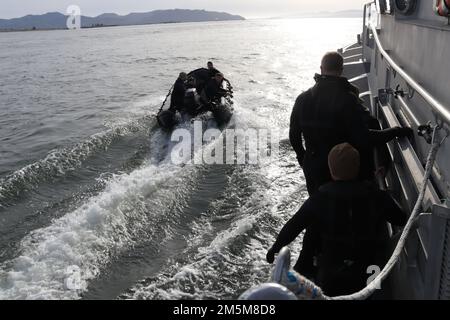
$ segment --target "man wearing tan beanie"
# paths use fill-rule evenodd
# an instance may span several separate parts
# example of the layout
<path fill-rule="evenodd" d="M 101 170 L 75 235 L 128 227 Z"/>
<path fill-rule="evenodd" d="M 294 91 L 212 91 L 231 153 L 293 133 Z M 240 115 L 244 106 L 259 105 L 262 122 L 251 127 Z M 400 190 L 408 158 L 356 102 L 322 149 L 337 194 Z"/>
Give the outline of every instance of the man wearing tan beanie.
<path fill-rule="evenodd" d="M 323 186 L 309 199 L 305 203 L 289 222 L 281 230 L 274 245 L 267 253 L 267 261 L 272 264 L 275 254 L 295 240 L 298 235 L 307 228 L 313 228 L 317 234 L 321 249 L 318 258 L 318 272 L 315 281 L 323 289 L 325 294 L 331 296 L 355 293 L 366 286 L 368 276 L 366 272 L 369 266 L 376 265 L 383 267 L 386 261 L 379 256 L 384 256 L 388 244 L 380 236 L 387 220 L 394 225 L 403 226 L 406 222 L 406 215 L 388 193 L 380 190 L 373 183 L 358 181 L 358 176 L 360 168 L 360 153 L 348 143 L 336 145 L 330 152 L 328 157 L 329 169 L 334 181 Z M 300 272 L 298 262 L 294 269 Z"/>

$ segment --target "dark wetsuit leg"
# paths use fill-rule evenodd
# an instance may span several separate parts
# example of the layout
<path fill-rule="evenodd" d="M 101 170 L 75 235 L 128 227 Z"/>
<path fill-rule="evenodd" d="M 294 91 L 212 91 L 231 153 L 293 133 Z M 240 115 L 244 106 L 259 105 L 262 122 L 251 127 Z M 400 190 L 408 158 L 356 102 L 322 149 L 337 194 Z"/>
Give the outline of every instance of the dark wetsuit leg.
<path fill-rule="evenodd" d="M 294 268 L 296 271 L 310 279 L 317 277 L 317 269 L 314 265 L 314 258 L 320 251 L 320 239 L 319 234 L 315 231 L 313 227 L 309 227 L 306 231 L 303 239 L 303 243 L 301 252 L 297 262 Z M 310 196 L 316 194 L 321 186 L 331 181 L 331 177 L 329 171 L 327 163 L 320 163 L 319 159 L 324 157 L 316 157 L 309 154 L 306 154 L 303 165 L 303 170 L 306 181 L 307 189 Z"/>
<path fill-rule="evenodd" d="M 294 267 L 294 270 L 301 274 L 309 279 L 316 279 L 317 275 L 317 268 L 314 264 L 314 257 L 318 254 L 320 246 L 320 238 L 318 234 L 313 227 L 309 227 L 305 232 L 303 239 L 302 248 L 297 262 Z"/>
<path fill-rule="evenodd" d="M 304 160 L 304 164 L 303 169 L 308 191 L 310 196 L 314 195 L 319 189 L 323 185 L 331 181 L 331 177 L 328 166 L 328 155 L 324 156 L 316 155 L 311 155 L 307 153 Z"/>
<path fill-rule="evenodd" d="M 350 267 L 343 264 L 337 265 L 327 265 L 319 268 L 317 283 L 322 289 L 325 294 L 332 297 L 352 294 L 358 292 L 363 289 L 366 285 L 367 280 L 370 275 L 366 274 L 367 265 L 356 263 Z"/>

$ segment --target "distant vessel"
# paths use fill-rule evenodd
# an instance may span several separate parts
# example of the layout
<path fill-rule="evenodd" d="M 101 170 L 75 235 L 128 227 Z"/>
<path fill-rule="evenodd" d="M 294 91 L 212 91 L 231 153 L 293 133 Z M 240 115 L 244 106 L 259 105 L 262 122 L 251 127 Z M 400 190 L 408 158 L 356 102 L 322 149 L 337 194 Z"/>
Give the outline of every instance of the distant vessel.
<path fill-rule="evenodd" d="M 441 142 L 428 184 L 417 223 L 410 233 L 396 263 L 383 287 L 383 297 L 390 299 L 450 299 L 450 137 L 446 138 L 450 132 L 450 65 L 447 60 L 450 55 L 450 0 L 421 1 L 417 0 L 380 0 L 365 4 L 363 30 L 356 43 L 340 50 L 345 60 L 344 76 L 352 83 L 360 88 L 361 96 L 372 115 L 378 119 L 383 128 L 402 126 L 412 127 L 417 133 L 413 139 L 397 139 L 388 146 L 393 165 L 386 179 L 379 182 L 381 188 L 389 189 L 407 212 L 412 212 L 423 184 L 427 157 L 433 140 Z M 289 264 L 289 252 L 285 249 L 281 254 L 274 275 L 273 282 L 280 282 L 280 272 L 284 272 Z M 388 225 L 388 231 L 392 236 L 392 228 Z"/>

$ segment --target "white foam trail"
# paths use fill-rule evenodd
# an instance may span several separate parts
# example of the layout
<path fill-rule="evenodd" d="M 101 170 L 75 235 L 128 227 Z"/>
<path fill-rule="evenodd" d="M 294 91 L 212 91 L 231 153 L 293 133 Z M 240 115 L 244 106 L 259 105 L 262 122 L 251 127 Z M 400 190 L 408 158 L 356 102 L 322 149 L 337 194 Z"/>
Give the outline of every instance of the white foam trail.
<path fill-rule="evenodd" d="M 129 210 L 128 206 L 133 206 L 133 201 L 140 197 L 147 197 L 163 183 L 169 180 L 176 181 L 180 168 L 168 166 L 164 168 L 148 165 L 147 167 L 137 170 L 130 174 L 118 178 L 110 184 L 102 194 L 92 199 L 82 207 L 57 220 L 49 227 L 34 231 L 25 238 L 21 244 L 22 251 L 20 256 L 2 267 L 0 273 L 1 277 L 0 299 L 76 299 L 82 291 L 86 290 L 88 281 L 96 277 L 99 273 L 102 266 L 109 260 L 110 254 L 128 246 L 132 245 L 135 228 L 141 229 L 148 221 L 147 213 L 140 210 Z M 130 219 L 134 221 L 142 221 L 142 226 L 134 225 L 132 229 L 127 228 L 127 224 Z"/>
<path fill-rule="evenodd" d="M 133 293 L 123 296 L 127 299 L 147 299 L 149 295 L 157 294 L 159 299 L 202 299 L 209 294 L 203 290 L 198 289 L 194 292 L 190 293 L 186 292 L 183 284 L 187 281 L 194 284 L 199 279 L 203 279 L 207 276 L 211 277 L 213 273 L 220 277 L 216 268 L 210 264 L 214 262 L 214 257 L 222 251 L 234 240 L 238 237 L 243 235 L 252 229 L 257 220 L 251 217 L 245 217 L 233 223 L 230 229 L 220 232 L 214 240 L 206 247 L 200 247 L 194 263 L 182 266 L 172 277 L 167 277 L 163 276 L 156 282 L 146 286 L 138 285 L 130 291 Z M 174 268 L 179 267 L 175 264 Z M 209 295 L 214 297 L 214 294 Z"/>
<path fill-rule="evenodd" d="M 236 298 L 235 283 L 221 289 L 232 291 L 213 292 L 216 288 L 217 278 L 224 279 L 244 276 L 239 272 L 249 272 L 249 278 L 266 281 L 271 267 L 265 262 L 265 255 L 273 236 L 259 230 L 251 237 L 247 234 L 267 224 L 268 218 L 279 222 L 287 221 L 294 212 L 290 208 L 286 208 L 286 212 L 281 213 L 279 205 L 286 202 L 293 207 L 301 197 L 298 193 L 298 184 L 293 183 L 281 189 L 276 184 L 284 184 L 285 181 L 277 181 L 274 185 L 273 181 L 283 174 L 278 168 L 284 163 L 277 162 L 262 168 L 256 174 L 250 169 L 243 170 L 240 175 L 251 176 L 253 186 L 249 187 L 254 191 L 243 205 L 237 215 L 229 215 L 233 220 L 230 226 L 219 232 L 212 225 L 219 220 L 215 216 L 204 216 L 202 220 L 195 222 L 193 228 L 194 236 L 188 241 L 190 245 L 183 256 L 189 256 L 190 263 L 183 265 L 183 261 L 177 259 L 169 263 L 168 267 L 155 282 L 148 284 L 138 284 L 122 297 L 126 299 L 206 299 L 213 297 L 221 297 Z M 234 246 L 238 240 L 245 238 L 248 243 L 237 256 L 231 252 L 230 248 Z M 234 188 L 241 188 L 238 182 L 231 190 L 227 190 L 227 194 L 235 192 Z M 255 284 L 249 279 L 248 287 Z M 299 251 L 298 247 L 294 251 L 294 255 Z M 289 177 L 285 177 L 286 181 L 290 181 Z M 292 201 L 293 197 L 297 201 Z"/>
<path fill-rule="evenodd" d="M 141 130 L 149 126 L 149 122 L 143 118 L 121 125 L 117 125 L 107 131 L 93 135 L 88 139 L 73 146 L 52 151 L 43 159 L 22 168 L 0 181 L 0 198 L 5 197 L 10 193 L 17 194 L 25 185 L 28 187 L 36 186 L 41 180 L 64 175 L 79 168 L 83 162 L 98 150 L 106 148 L 114 142 L 118 137 L 127 135 L 137 130 Z"/>
<path fill-rule="evenodd" d="M 89 200 L 89 202 L 76 210 L 55 221 L 48 227 L 31 232 L 21 243 L 21 255 L 15 259 L 2 265 L 0 269 L 0 299 L 77 299 L 87 288 L 89 281 L 98 276 L 103 266 L 110 260 L 110 256 L 124 248 L 130 247 L 135 241 L 134 235 L 140 231 L 148 229 L 153 217 L 159 214 L 158 209 L 162 211 L 167 209 L 167 203 L 162 203 L 157 199 L 152 199 L 153 204 L 146 210 L 140 210 L 138 203 L 152 198 L 152 194 L 168 188 L 173 192 L 178 188 L 182 188 L 188 179 L 192 179 L 193 173 L 197 168 L 193 165 L 184 168 L 170 164 L 170 150 L 178 145 L 170 143 L 168 154 L 162 147 L 154 154 L 155 158 L 140 169 L 126 175 L 115 177 L 100 195 Z M 150 139 L 153 146 L 168 144 L 160 130 Z M 162 156 L 164 160 L 160 162 L 156 160 Z M 132 220 L 134 225 L 127 226 Z M 159 208 L 154 205 L 159 203 Z"/>

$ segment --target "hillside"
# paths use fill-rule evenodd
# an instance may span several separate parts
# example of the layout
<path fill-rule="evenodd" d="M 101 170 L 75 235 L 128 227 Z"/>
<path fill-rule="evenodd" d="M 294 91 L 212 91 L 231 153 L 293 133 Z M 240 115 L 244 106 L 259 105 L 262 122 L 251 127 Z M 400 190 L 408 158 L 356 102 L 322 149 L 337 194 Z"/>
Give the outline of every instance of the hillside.
<path fill-rule="evenodd" d="M 108 13 L 93 17 L 81 16 L 81 24 L 83 28 L 98 26 L 114 26 L 137 25 L 165 23 L 196 22 L 217 21 L 240 20 L 246 20 L 243 17 L 226 13 L 201 10 L 192 10 L 175 9 L 171 10 L 160 10 L 143 13 L 132 13 L 123 16 L 112 13 Z M 23 17 L 6 20 L 0 18 L 0 30 L 16 30 L 49 29 L 66 29 L 67 16 L 57 12 L 52 12 L 41 15 L 28 15 Z"/>

